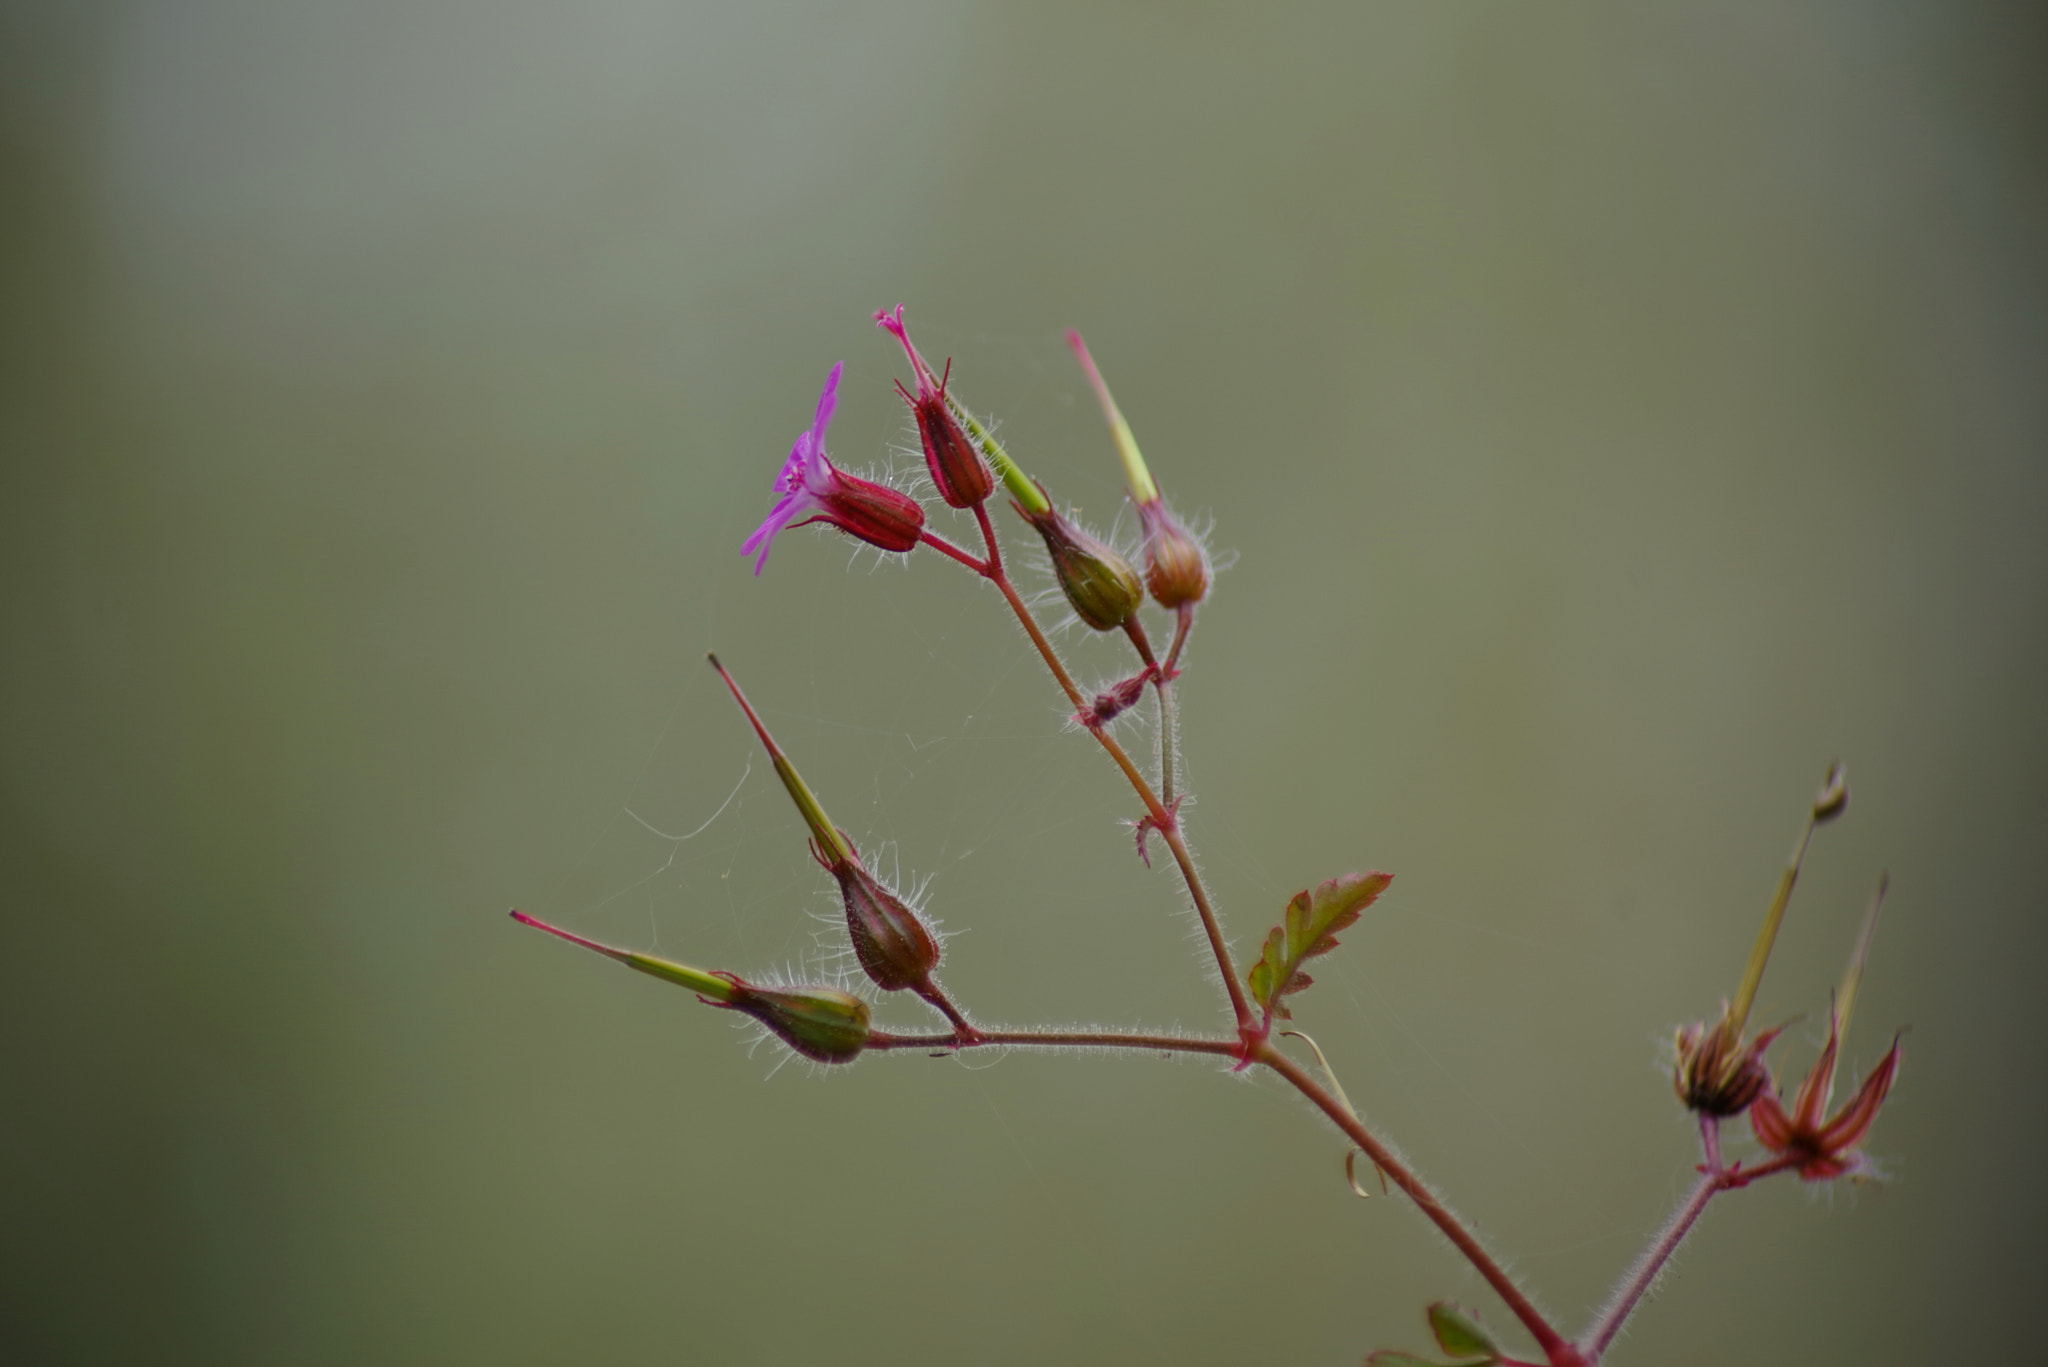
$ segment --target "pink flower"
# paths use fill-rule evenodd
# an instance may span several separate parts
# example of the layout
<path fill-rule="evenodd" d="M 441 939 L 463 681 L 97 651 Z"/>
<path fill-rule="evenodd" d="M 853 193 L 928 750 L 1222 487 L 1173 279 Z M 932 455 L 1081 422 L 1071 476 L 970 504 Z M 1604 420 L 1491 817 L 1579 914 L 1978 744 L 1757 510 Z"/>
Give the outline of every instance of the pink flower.
<path fill-rule="evenodd" d="M 825 447 L 825 432 L 836 406 L 836 394 L 844 363 L 834 365 L 820 397 L 812 427 L 799 435 L 777 478 L 778 499 L 767 519 L 743 542 L 742 555 L 756 555 L 755 574 L 761 574 L 774 536 L 787 527 L 821 520 L 881 550 L 909 553 L 919 543 L 924 521 L 922 506 L 909 496 L 880 484 L 845 474 L 830 463 Z"/>

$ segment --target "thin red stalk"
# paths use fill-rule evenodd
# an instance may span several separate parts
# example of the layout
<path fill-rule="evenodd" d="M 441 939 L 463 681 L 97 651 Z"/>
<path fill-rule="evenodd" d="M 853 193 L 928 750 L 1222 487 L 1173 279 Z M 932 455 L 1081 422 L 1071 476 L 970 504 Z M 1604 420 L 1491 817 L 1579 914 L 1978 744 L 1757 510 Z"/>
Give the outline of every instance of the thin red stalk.
<path fill-rule="evenodd" d="M 1252 1027 L 1254 1017 L 1206 890 L 1172 812 L 1159 798 L 1120 744 L 1102 727 L 1088 727 L 1090 733 L 1122 771 L 1175 858 L 1221 974 L 1241 1034 Z M 1087 711 L 1088 703 L 1019 595 L 1003 567 L 999 542 L 984 505 L 976 505 L 975 511 L 988 549 L 988 562 L 978 571 L 998 588 L 1078 713 Z"/>
<path fill-rule="evenodd" d="M 1598 1362 L 1714 1196 L 1796 1166 L 1796 1159 L 1779 1158 L 1745 1171 L 1739 1163 L 1725 1167 L 1721 1156 L 1719 1119 L 1702 1115 L 1700 1122 L 1703 1159 L 1700 1178 L 1624 1277 L 1594 1321 L 1580 1337 L 1580 1349 L 1589 1364 Z"/>
<path fill-rule="evenodd" d="M 918 990 L 918 995 L 948 1018 L 957 1029 L 952 1038 L 957 1045 L 973 1044 L 981 1037 L 981 1033 L 957 1007 L 936 982 L 928 980 L 924 987 Z"/>
<path fill-rule="evenodd" d="M 1355 1114 L 1306 1071 L 1269 1042 L 1261 1040 L 1255 1047 L 1251 1058 L 1275 1070 L 1339 1127 L 1388 1177 L 1408 1195 L 1490 1285 L 1540 1345 L 1553 1363 L 1571 1363 L 1578 1355 L 1478 1241 L 1401 1160 L 1365 1127 Z"/>
<path fill-rule="evenodd" d="M 1115 1032 L 1073 1031 L 981 1031 L 965 1042 L 953 1035 L 908 1035 L 871 1031 L 866 1046 L 869 1050 L 944 1049 L 993 1046 L 1079 1047 L 1174 1053 L 1195 1053 L 1234 1058 L 1241 1046 L 1236 1039 Z"/>
<path fill-rule="evenodd" d="M 986 575 L 988 568 L 983 562 L 974 558 L 964 550 L 945 538 L 925 528 L 920 534 L 921 541 L 925 544 L 957 561 L 978 574 Z"/>
<path fill-rule="evenodd" d="M 706 657 L 727 687 L 757 735 L 772 760 L 786 762 L 785 757 L 739 687 L 714 653 Z"/>
<path fill-rule="evenodd" d="M 1585 1355 L 1596 1364 L 1709 1202 L 1722 1189 L 1720 1173 L 1705 1171 L 1643 1254 L 1624 1277 L 1605 1308 L 1580 1339 Z"/>
<path fill-rule="evenodd" d="M 1162 674 L 1169 678 L 1175 673 L 1178 661 L 1195 621 L 1196 605 L 1192 603 L 1183 603 L 1178 607 L 1176 631 L 1162 669 Z"/>

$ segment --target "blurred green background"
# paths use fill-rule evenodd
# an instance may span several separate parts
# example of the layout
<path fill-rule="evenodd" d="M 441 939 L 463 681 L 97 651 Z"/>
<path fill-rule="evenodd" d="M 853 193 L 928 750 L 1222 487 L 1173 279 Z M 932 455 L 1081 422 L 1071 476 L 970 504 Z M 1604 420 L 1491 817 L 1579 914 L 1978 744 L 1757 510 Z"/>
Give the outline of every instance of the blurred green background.
<path fill-rule="evenodd" d="M 985 1019 L 1213 1027 L 1220 1007 L 1169 876 L 1129 857 L 1130 798 L 1060 712 L 992 595 L 928 555 L 903 570 L 815 529 L 785 538 L 759 581 L 737 553 L 832 361 L 850 367 L 832 448 L 843 464 L 915 474 L 892 348 L 867 315 L 895 302 L 1034 474 L 1104 524 L 1119 506 L 1115 461 L 1059 330 L 1084 329 L 1168 491 L 1237 555 L 1198 631 L 1183 693 L 1196 841 L 1241 950 L 1300 886 L 1357 866 L 1399 874 L 1298 1008 L 1360 1103 L 1575 1328 L 1686 1184 L 1696 1154 L 1658 1063 L 1671 1031 L 1730 992 L 1803 806 L 1833 756 L 1850 765 L 1852 812 L 1819 839 L 1759 1003 L 1802 1072 L 1871 883 L 1894 876 L 1848 1055 L 1860 1071 L 1910 1023 L 1903 1077 L 1870 1143 L 1891 1185 L 1811 1193 L 1783 1180 L 1718 1204 L 1611 1362 L 1926 1362 L 2015 1334 L 2043 1279 L 2043 888 L 2048 885 L 2048 165 L 2040 15 L 1996 6 L 1358 5 L 259 3 L 154 0 L 0 8 L 4 694 L 0 694 L 0 1358 L 27 1364 L 1352 1363 L 1373 1346 L 1423 1346 L 1422 1304 L 1448 1294 L 1507 1319 L 1412 1209 L 1345 1191 L 1337 1136 L 1283 1091 L 1203 1063 L 1031 1057 L 788 1068 L 688 997 L 510 924 L 513 904 L 597 936 L 747 972 L 829 960 L 833 899 L 702 653 L 726 657 L 842 824 L 929 893 L 953 940 L 946 980 Z M 1074 639 L 1083 674 L 1109 678 L 1117 653 Z"/>

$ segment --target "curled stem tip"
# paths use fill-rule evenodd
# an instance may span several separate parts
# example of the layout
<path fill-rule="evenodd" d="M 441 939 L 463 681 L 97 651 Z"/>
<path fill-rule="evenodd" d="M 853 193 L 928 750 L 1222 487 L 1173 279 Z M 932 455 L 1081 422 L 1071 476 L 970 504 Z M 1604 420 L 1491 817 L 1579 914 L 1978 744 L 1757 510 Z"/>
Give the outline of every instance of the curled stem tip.
<path fill-rule="evenodd" d="M 1159 495 L 1130 428 L 1113 398 L 1078 330 L 1069 329 L 1066 334 L 1066 341 L 1077 357 L 1103 411 L 1124 468 L 1129 489 L 1134 502 L 1141 504 L 1157 503 Z"/>

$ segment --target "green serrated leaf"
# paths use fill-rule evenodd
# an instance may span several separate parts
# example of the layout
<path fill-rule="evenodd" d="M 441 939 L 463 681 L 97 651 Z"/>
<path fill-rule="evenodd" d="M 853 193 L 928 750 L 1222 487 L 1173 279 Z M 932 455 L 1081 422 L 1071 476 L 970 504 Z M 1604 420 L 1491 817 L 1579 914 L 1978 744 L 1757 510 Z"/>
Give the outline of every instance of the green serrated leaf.
<path fill-rule="evenodd" d="M 1452 1302 L 1442 1301 L 1429 1305 L 1427 1313 L 1431 1329 L 1443 1350 L 1456 1357 L 1498 1359 L 1502 1352 L 1482 1327 L 1466 1312 Z"/>
<path fill-rule="evenodd" d="M 1313 979 L 1299 970 L 1304 960 L 1329 951 L 1337 944 L 1335 933 L 1350 926 L 1391 882 L 1391 874 L 1376 871 L 1344 875 L 1299 893 L 1288 903 L 1282 924 L 1270 931 L 1260 958 L 1246 976 L 1252 998 L 1264 1009 L 1268 1026 L 1274 1017 L 1291 1018 L 1279 999 L 1309 986 Z"/>
<path fill-rule="evenodd" d="M 1396 1350 L 1379 1350 L 1370 1354 L 1366 1360 L 1367 1367 L 1444 1367 L 1444 1365 L 1431 1360 Z"/>

